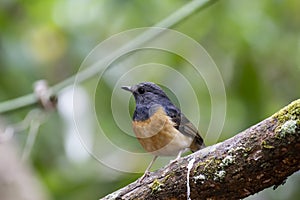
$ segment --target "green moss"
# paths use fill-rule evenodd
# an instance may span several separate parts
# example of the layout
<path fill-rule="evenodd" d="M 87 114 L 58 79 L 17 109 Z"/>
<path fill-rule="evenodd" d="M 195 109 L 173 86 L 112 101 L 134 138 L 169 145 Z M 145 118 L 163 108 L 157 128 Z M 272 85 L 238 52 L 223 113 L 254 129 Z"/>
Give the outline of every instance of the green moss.
<path fill-rule="evenodd" d="M 233 155 L 229 155 L 223 158 L 218 158 L 212 157 L 205 161 L 206 162 L 200 163 L 199 162 L 198 167 L 203 166 L 203 170 L 201 170 L 201 174 L 195 179 L 203 179 L 207 180 L 209 179 L 217 181 L 216 180 L 222 181 L 224 178 L 226 174 L 225 168 L 234 163 L 235 163 L 235 156 Z"/>
<path fill-rule="evenodd" d="M 297 100 L 291 103 L 287 106 L 276 113 L 271 117 L 273 117 L 275 118 L 282 124 L 289 120 L 296 120 L 298 127 L 300 124 L 300 99 Z"/>
<path fill-rule="evenodd" d="M 299 99 L 295 101 L 289 104 L 289 105 L 282 109 L 278 112 L 273 115 L 273 117 L 277 118 L 280 122 L 284 122 L 290 119 L 299 119 L 300 115 L 300 99 Z"/>
<path fill-rule="evenodd" d="M 233 148 L 228 151 L 228 154 L 230 154 L 233 156 L 235 155 L 233 154 L 242 153 L 244 157 L 247 157 L 252 150 L 252 148 L 250 147 L 246 147 L 246 148 L 242 146 L 238 146 L 240 147 Z M 252 137 L 252 136 L 249 138 L 253 139 L 256 137 Z"/>
<path fill-rule="evenodd" d="M 270 145 L 269 146 L 265 140 L 263 140 L 261 144 L 263 148 L 267 149 L 271 149 L 276 148 L 274 146 Z"/>
<path fill-rule="evenodd" d="M 245 152 L 247 153 L 251 151 L 253 149 L 251 147 L 247 147 L 246 149 L 245 147 Z"/>
<path fill-rule="evenodd" d="M 166 175 L 162 181 L 162 183 L 165 183 L 167 180 L 171 175 L 172 174 L 167 174 L 169 175 Z M 173 174 L 174 174 L 174 173 L 173 172 Z"/>
<path fill-rule="evenodd" d="M 212 179 L 214 178 L 214 174 L 218 169 L 219 163 L 221 163 L 221 160 L 219 159 L 214 158 L 216 157 L 211 157 L 204 162 L 198 164 L 197 169 L 201 166 L 203 166 L 203 169 L 201 171 L 202 175 L 204 175 L 208 179 Z M 193 172 L 195 173 L 199 170 L 195 171 Z"/>
<path fill-rule="evenodd" d="M 155 179 L 151 186 L 151 193 L 158 192 L 156 191 L 161 191 L 163 186 L 164 186 L 164 184 L 160 182 L 156 179 Z"/>
<path fill-rule="evenodd" d="M 199 162 L 195 167 L 194 173 L 196 173 L 197 172 L 199 167 L 201 166 L 205 166 L 207 164 L 204 162 Z"/>
<path fill-rule="evenodd" d="M 290 120 L 286 121 L 282 126 L 279 127 L 281 128 L 276 129 L 276 138 L 284 138 L 286 135 L 291 134 L 295 134 L 297 133 L 296 130 L 298 126 L 297 121 L 298 120 Z"/>
<path fill-rule="evenodd" d="M 245 150 L 245 147 L 241 146 L 238 147 L 234 149 L 233 148 L 231 152 L 228 153 L 232 153 L 235 152 L 235 153 L 239 151 L 242 152 L 246 151 Z"/>
<path fill-rule="evenodd" d="M 273 115 L 272 117 L 276 118 L 278 120 L 279 124 L 275 130 L 276 135 L 274 136 L 279 139 L 284 138 L 289 134 L 293 134 L 297 133 L 296 130 L 296 129 L 300 127 L 300 99 L 298 99 L 287 106 L 278 112 Z"/>

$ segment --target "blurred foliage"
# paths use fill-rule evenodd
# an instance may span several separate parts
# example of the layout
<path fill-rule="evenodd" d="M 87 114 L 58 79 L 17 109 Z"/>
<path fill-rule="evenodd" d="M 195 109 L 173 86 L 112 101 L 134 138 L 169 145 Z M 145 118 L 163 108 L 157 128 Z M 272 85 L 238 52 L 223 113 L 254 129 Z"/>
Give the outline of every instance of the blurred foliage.
<path fill-rule="evenodd" d="M 205 48 L 216 63 L 225 83 L 227 99 L 227 116 L 220 142 L 229 137 L 269 116 L 283 106 L 295 99 L 299 98 L 300 56 L 300 1 L 296 0 L 285 1 L 281 0 L 267 1 L 254 0 L 250 1 L 242 0 L 238 1 L 229 0 L 220 2 L 205 10 L 197 13 L 173 28 L 196 40 Z M 188 2 L 183 0 L 151 1 L 106 0 L 101 1 L 91 0 L 49 0 L 39 1 L 1 0 L 0 5 L 0 101 L 12 99 L 32 92 L 32 84 L 39 79 L 46 79 L 52 85 L 76 73 L 84 59 L 98 43 L 115 34 L 132 28 L 152 26 Z M 32 152 L 31 161 L 36 173 L 53 199 L 97 199 L 135 180 L 139 175 L 118 172 L 91 159 L 82 163 L 72 163 L 65 155 L 63 122 L 58 114 L 54 113 L 41 128 Z M 110 100 L 113 89 L 109 78 L 100 81 L 96 94 L 96 110 L 100 113 L 98 119 L 102 124 L 104 129 L 112 133 L 107 136 L 116 144 L 130 151 L 143 152 L 135 138 L 126 137 L 113 121 L 110 106 Z M 299 192 L 300 178 L 298 173 L 288 179 L 288 183 L 274 191 L 267 190 L 248 199 L 297 199 Z M 201 102 L 201 115 L 200 130 L 206 130 L 210 117 L 210 108 L 204 105 L 210 105 L 210 98 L 204 83 L 200 79 L 197 95 Z M 14 123 L 20 121 L 31 108 L 26 108 L 5 115 L 7 122 Z M 183 60 L 175 56 L 163 56 L 164 62 L 181 70 L 185 65 Z M 23 149 L 27 132 L 15 136 Z M 90 85 L 95 83 L 95 80 L 88 80 L 83 87 L 89 92 Z M 146 163 L 137 161 L 134 165 L 141 171 Z M 156 162 L 156 168 L 168 162 Z M 110 150 L 100 146 L 109 156 Z M 132 98 L 129 105 L 132 113 L 133 105 Z M 169 78 L 165 73 L 156 76 Z"/>

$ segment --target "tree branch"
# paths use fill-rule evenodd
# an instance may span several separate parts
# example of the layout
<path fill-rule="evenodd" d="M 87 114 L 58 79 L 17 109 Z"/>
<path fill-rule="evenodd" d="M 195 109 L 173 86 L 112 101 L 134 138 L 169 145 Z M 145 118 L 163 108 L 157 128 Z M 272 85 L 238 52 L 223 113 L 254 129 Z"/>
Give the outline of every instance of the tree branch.
<path fill-rule="evenodd" d="M 238 199 L 243 198 L 260 191 L 271 186 L 276 187 L 284 183 L 288 176 L 299 170 L 300 166 L 300 99 L 298 99 L 272 116 L 255 125 L 233 137 L 221 143 L 206 148 L 180 159 L 177 163 L 165 166 L 165 167 L 154 172 L 140 183 L 136 181 L 133 183 L 103 198 L 104 199 L 187 199 L 187 176 L 189 179 L 190 195 L 191 199 Z M 190 172 L 188 177 L 187 175 L 188 170 Z"/>

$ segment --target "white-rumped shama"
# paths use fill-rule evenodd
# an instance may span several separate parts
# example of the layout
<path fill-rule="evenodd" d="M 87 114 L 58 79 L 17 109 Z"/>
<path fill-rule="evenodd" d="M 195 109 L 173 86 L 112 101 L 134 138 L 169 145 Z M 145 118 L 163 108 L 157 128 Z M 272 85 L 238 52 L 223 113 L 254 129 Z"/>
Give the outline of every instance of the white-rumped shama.
<path fill-rule="evenodd" d="M 122 89 L 129 91 L 133 94 L 136 102 L 132 125 L 134 133 L 141 144 L 146 151 L 154 155 L 153 159 L 147 168 L 144 174 L 140 180 L 142 180 L 145 176 L 158 156 L 173 156 L 177 155 L 175 161 L 180 158 L 181 154 L 186 150 L 189 149 L 194 152 L 205 147 L 203 140 L 197 129 L 171 101 L 160 87 L 151 82 L 145 82 L 132 86 L 123 86 Z"/>

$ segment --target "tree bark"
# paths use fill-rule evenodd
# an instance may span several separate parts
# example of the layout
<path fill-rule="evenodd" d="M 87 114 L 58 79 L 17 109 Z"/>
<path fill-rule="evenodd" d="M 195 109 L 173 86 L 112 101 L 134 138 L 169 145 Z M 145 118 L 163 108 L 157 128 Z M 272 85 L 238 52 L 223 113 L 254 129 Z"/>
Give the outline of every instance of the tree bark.
<path fill-rule="evenodd" d="M 229 139 L 225 141 L 206 148 L 180 159 L 178 162 L 166 166 L 153 173 L 141 182 L 136 181 L 121 189 L 101 199 L 187 199 L 188 195 L 187 188 L 189 187 L 191 199 L 241 199 L 271 186 L 276 187 L 284 183 L 288 176 L 299 170 L 300 166 L 300 99 L 298 99 L 272 116 Z"/>

